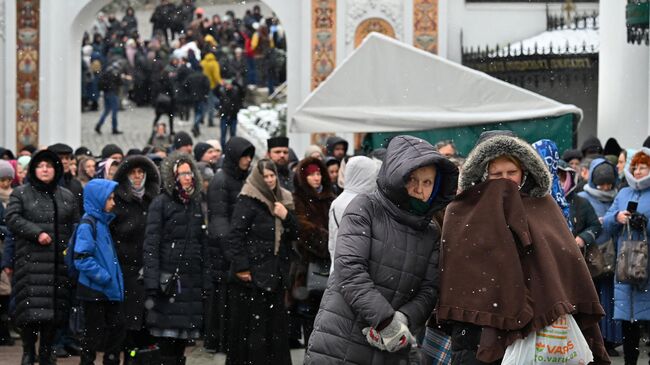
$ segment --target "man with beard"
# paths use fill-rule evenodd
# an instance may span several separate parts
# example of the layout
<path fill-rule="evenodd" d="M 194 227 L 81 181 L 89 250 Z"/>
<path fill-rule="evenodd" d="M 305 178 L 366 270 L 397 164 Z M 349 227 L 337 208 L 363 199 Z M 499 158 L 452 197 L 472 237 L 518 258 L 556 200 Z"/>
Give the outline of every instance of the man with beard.
<path fill-rule="evenodd" d="M 293 182 L 293 172 L 289 167 L 289 138 L 281 136 L 279 137 L 274 137 L 267 140 L 267 157 L 273 161 L 277 167 L 278 173 L 278 179 L 281 187 L 293 192 L 294 191 Z"/>

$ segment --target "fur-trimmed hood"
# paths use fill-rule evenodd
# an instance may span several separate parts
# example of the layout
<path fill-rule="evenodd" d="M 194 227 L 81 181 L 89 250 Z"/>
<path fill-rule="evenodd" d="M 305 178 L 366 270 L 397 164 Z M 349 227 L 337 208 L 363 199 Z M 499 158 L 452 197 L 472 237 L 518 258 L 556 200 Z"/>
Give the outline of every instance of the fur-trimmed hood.
<path fill-rule="evenodd" d="M 119 166 L 113 178 L 119 185 L 116 190 L 116 193 L 128 200 L 131 198 L 132 194 L 131 187 L 128 178 L 128 173 L 133 169 L 137 167 L 141 168 L 146 173 L 145 190 L 145 195 L 150 201 L 160 193 L 160 175 L 156 166 L 150 159 L 145 156 L 137 155 L 133 155 L 127 157 Z"/>
<path fill-rule="evenodd" d="M 459 182 L 459 186 L 462 191 L 467 190 L 474 185 L 482 182 L 486 179 L 488 163 L 498 157 L 505 155 L 510 155 L 518 159 L 522 164 L 524 171 L 525 181 L 521 189 L 521 191 L 535 197 L 542 197 L 549 194 L 552 180 L 551 176 L 544 162 L 531 145 L 521 139 L 514 137 L 499 135 L 488 139 L 474 147 L 467 158 L 462 170 Z"/>
<path fill-rule="evenodd" d="M 176 151 L 163 160 L 160 167 L 160 173 L 162 186 L 162 190 L 170 196 L 175 197 L 174 191 L 176 188 L 176 180 L 174 176 L 174 166 L 181 161 L 190 165 L 194 176 L 195 184 L 195 188 L 192 194 L 192 199 L 201 199 L 201 193 L 202 179 L 196 163 L 192 156 L 186 153 Z"/>

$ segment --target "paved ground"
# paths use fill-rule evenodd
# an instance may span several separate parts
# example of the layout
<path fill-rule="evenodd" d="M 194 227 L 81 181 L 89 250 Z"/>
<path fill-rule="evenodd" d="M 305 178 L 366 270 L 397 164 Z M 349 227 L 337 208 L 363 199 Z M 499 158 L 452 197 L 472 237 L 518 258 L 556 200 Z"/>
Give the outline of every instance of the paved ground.
<path fill-rule="evenodd" d="M 89 148 L 95 155 L 99 155 L 102 147 L 108 143 L 114 143 L 123 148 L 125 153 L 130 148 L 137 148 L 142 149 L 145 145 L 152 132 L 154 113 L 153 108 L 148 107 L 127 107 L 125 110 L 118 113 L 118 129 L 125 133 L 121 135 L 112 135 L 110 116 L 106 120 L 102 128 L 102 135 L 98 135 L 94 130 L 95 125 L 99 119 L 101 112 L 86 112 L 82 113 L 82 133 L 81 144 Z M 208 128 L 205 124 L 201 128 L 202 135 L 198 138 L 194 138 L 195 142 L 211 139 L 218 139 L 220 134 L 218 127 Z M 180 121 L 175 117 L 174 127 L 176 132 L 183 130 L 189 133 L 193 123 Z M 168 118 L 163 116 L 160 120 L 168 124 Z M 214 123 L 218 123 L 217 119 Z"/>
<path fill-rule="evenodd" d="M 202 346 L 187 347 L 186 354 L 188 358 L 187 365 L 224 365 L 226 358 L 224 354 L 209 354 L 203 351 Z M 21 349 L 19 345 L 11 347 L 0 346 L 0 365 L 19 365 L 22 354 Z M 295 365 L 302 364 L 304 354 L 304 350 L 292 350 L 292 364 Z M 68 357 L 70 358 L 59 359 L 57 362 L 58 365 L 79 365 L 79 357 Z M 101 358 L 99 355 L 96 364 L 101 364 Z"/>
<path fill-rule="evenodd" d="M 225 354 L 211 354 L 205 353 L 199 342 L 199 346 L 190 347 L 185 351 L 188 358 L 187 365 L 220 365 L 225 364 Z M 20 363 L 21 353 L 21 348 L 17 345 L 12 347 L 0 347 L 0 365 L 16 365 Z M 292 364 L 297 365 L 302 364 L 304 354 L 304 350 L 292 350 Z M 642 346 L 641 351 L 642 353 L 640 358 L 638 364 L 643 364 L 648 363 L 650 347 Z M 76 365 L 80 362 L 78 357 L 71 357 L 64 359 L 59 359 L 58 365 Z M 623 365 L 624 363 L 622 356 L 612 358 L 612 365 Z M 97 365 L 102 361 L 96 361 Z M 622 348 L 619 349 L 622 354 Z"/>

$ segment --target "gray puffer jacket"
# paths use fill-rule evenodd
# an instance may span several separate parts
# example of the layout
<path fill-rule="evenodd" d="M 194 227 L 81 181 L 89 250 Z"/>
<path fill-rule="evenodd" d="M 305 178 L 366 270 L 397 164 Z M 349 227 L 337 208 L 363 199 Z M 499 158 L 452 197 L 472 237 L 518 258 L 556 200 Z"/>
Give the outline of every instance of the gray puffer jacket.
<path fill-rule="evenodd" d="M 362 194 L 354 198 L 346 210 L 340 223 L 333 271 L 323 297 L 306 353 L 305 364 L 401 364 L 408 359 L 408 350 L 392 353 L 381 351 L 369 345 L 361 330 L 368 326 L 376 327 L 393 316 L 398 310 L 408 316 L 410 329 L 414 332 L 423 326 L 434 307 L 437 298 L 438 256 L 440 228 L 431 221 L 433 213 L 445 207 L 454 197 L 457 185 L 458 171 L 454 165 L 435 151 L 428 142 L 409 136 L 397 136 L 390 143 L 385 161 L 378 175 L 378 190 L 370 195 Z M 417 168 L 435 164 L 439 179 L 434 200 L 427 214 L 417 215 L 409 212 L 409 197 L 405 187 L 408 176 Z"/>

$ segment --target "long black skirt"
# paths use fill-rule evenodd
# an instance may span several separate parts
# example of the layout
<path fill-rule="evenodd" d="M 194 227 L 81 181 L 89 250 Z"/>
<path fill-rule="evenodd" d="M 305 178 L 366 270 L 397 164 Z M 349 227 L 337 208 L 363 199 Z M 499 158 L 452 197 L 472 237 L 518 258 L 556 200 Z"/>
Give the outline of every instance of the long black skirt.
<path fill-rule="evenodd" d="M 226 334 L 227 345 L 227 365 L 291 365 L 291 361 L 288 338 L 288 329 L 282 291 L 274 292 L 267 292 L 260 289 L 247 287 L 237 284 L 231 284 L 229 288 L 228 305 L 230 316 L 228 323 L 229 330 Z"/>

